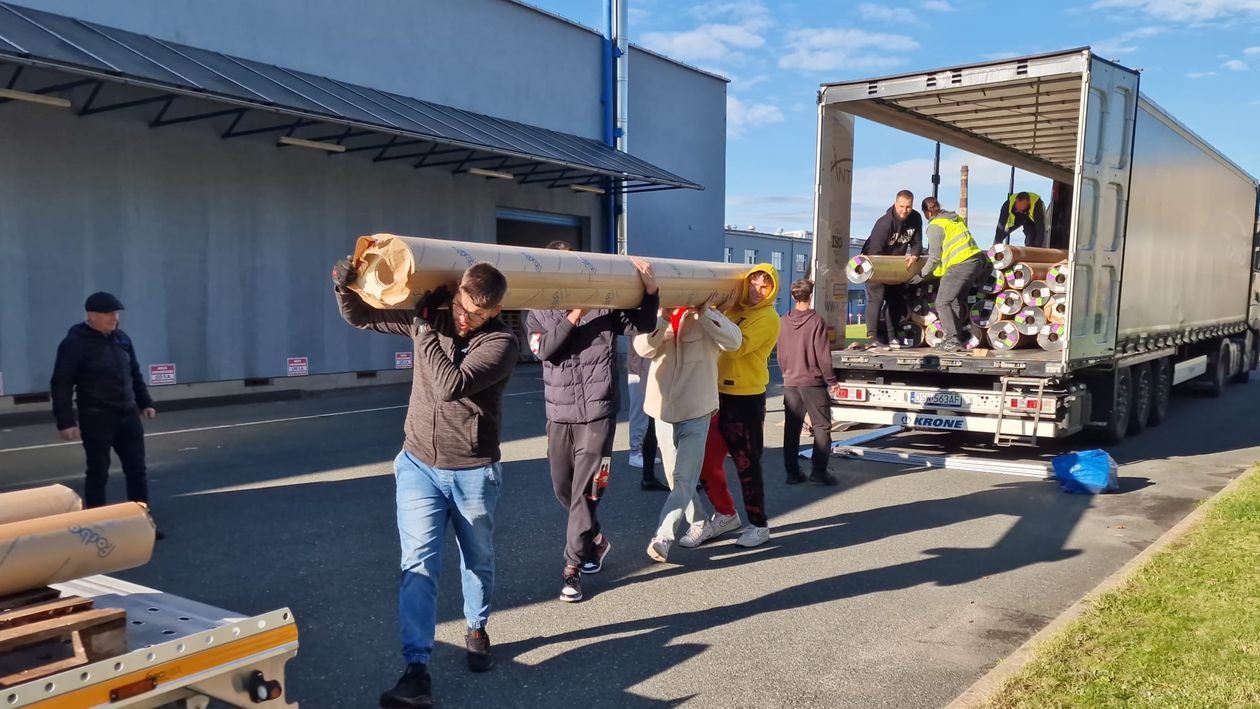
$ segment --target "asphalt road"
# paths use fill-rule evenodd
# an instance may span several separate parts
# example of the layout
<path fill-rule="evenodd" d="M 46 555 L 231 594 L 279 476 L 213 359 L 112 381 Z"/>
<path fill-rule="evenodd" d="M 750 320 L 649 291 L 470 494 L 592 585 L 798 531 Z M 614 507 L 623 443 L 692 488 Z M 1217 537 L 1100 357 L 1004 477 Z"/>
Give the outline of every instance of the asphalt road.
<path fill-rule="evenodd" d="M 1231 387 L 1221 399 L 1178 396 L 1167 423 L 1112 450 L 1122 465 L 1123 492 L 1094 498 L 1064 494 L 1051 482 L 967 472 L 913 469 L 833 459 L 839 487 L 784 486 L 780 459 L 782 404 L 772 389 L 765 461 L 772 540 L 759 549 L 741 550 L 728 537 L 695 550 L 676 549 L 669 565 L 653 564 L 644 553 L 664 494 L 638 491 L 638 471 L 625 466 L 626 426 L 620 425 L 611 491 L 600 510 L 614 547 L 602 574 L 586 579 L 587 601 L 566 605 L 558 600 L 564 515 L 551 494 L 546 462 L 539 369 L 519 367 L 507 398 L 504 487 L 497 520 L 498 588 L 489 629 L 500 666 L 487 675 L 470 675 L 464 666 L 457 557 L 449 540 L 441 585 L 439 643 L 431 666 L 441 706 L 534 707 L 563 703 L 605 707 L 937 707 L 949 702 L 984 672 L 1260 456 L 1258 384 Z M 395 386 L 332 393 L 308 399 L 171 412 L 151 423 L 148 445 L 154 509 L 167 535 L 148 565 L 117 576 L 244 614 L 290 606 L 300 626 L 301 652 L 289 669 L 289 696 L 310 709 L 372 706 L 401 670 L 396 631 L 397 544 L 390 463 L 400 443 L 407 391 Z M 52 425 L 0 429 L 0 489 L 81 479 L 82 450 L 57 443 Z M 957 436 L 905 436 L 896 444 L 926 450 L 960 446 Z M 111 499 L 122 499 L 121 473 L 111 480 Z"/>

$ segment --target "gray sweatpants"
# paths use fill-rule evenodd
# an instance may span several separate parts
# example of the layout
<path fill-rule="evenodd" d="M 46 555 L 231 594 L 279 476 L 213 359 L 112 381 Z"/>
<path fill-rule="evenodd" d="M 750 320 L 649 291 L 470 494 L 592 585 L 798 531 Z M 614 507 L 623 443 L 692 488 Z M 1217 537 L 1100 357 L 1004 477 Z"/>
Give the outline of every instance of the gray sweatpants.
<path fill-rule="evenodd" d="M 599 498 L 591 499 L 592 480 L 604 459 L 611 455 L 615 425 L 613 417 L 586 423 L 565 423 L 547 422 L 548 455 L 555 496 L 568 513 L 564 554 L 566 565 L 578 566 L 593 556 L 594 540 L 601 532 L 597 512 Z"/>
<path fill-rule="evenodd" d="M 987 273 L 991 272 L 993 266 L 982 252 L 949 269 L 941 278 L 935 302 L 936 311 L 940 319 L 940 324 L 947 340 L 951 339 L 961 342 L 959 335 L 967 330 L 970 323 L 969 308 L 965 300 L 975 284 Z"/>

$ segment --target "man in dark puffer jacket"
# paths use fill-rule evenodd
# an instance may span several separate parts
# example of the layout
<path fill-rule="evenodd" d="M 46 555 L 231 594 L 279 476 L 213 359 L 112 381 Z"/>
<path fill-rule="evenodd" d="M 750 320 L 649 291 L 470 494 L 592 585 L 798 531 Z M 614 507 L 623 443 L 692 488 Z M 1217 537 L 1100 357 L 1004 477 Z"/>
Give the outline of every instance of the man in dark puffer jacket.
<path fill-rule="evenodd" d="M 533 310 L 526 319 L 531 351 L 542 360 L 547 422 L 548 454 L 554 491 L 559 502 L 568 510 L 561 601 L 576 602 L 582 599 L 580 575 L 598 573 L 611 545 L 601 532 L 595 511 L 605 486 L 619 407 L 616 335 L 649 332 L 655 327 L 659 301 L 652 265 L 639 259 L 632 259 L 646 290 L 641 305 L 637 310 Z M 549 244 L 550 249 L 569 250 L 569 244 L 560 241 Z"/>

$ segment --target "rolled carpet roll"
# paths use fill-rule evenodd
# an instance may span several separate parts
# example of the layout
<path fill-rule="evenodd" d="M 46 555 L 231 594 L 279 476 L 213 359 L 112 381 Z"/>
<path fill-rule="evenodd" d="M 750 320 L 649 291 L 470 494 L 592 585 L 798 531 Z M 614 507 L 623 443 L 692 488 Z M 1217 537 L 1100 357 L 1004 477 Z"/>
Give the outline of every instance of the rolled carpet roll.
<path fill-rule="evenodd" d="M 132 502 L 19 521 L 0 525 L 0 596 L 96 574 L 110 573 L 143 565 L 150 559 L 154 542 L 155 528 L 144 505 Z"/>
<path fill-rule="evenodd" d="M 1044 311 L 1040 308 L 1031 306 L 1026 306 L 1011 318 L 1021 335 L 1035 335 L 1039 332 L 1040 328 L 1046 324 L 1045 315 Z"/>
<path fill-rule="evenodd" d="M 896 340 L 901 347 L 906 348 L 922 347 L 924 344 L 924 338 L 925 326 L 911 321 L 901 323 L 903 324 L 897 329 Z"/>
<path fill-rule="evenodd" d="M 1032 281 L 1023 291 L 1023 300 L 1026 305 L 1038 308 L 1043 308 L 1049 301 L 1053 294 L 1048 285 L 1045 281 Z"/>
<path fill-rule="evenodd" d="M 962 346 L 968 351 L 984 346 L 986 332 L 984 328 L 973 324 L 968 327 L 968 331 L 964 335 Z"/>
<path fill-rule="evenodd" d="M 995 294 L 1005 289 L 1005 279 L 1004 272 L 1000 269 L 994 268 L 990 277 L 983 278 L 981 282 L 985 287 L 989 288 L 988 293 Z"/>
<path fill-rule="evenodd" d="M 0 494 L 0 525 L 31 519 L 82 510 L 82 502 L 79 496 L 68 487 L 58 484 L 16 491 Z"/>
<path fill-rule="evenodd" d="M 1000 315 L 1007 316 L 1012 316 L 1019 312 L 1024 306 L 1022 291 L 1008 290 L 998 293 L 994 301 L 995 309 Z"/>
<path fill-rule="evenodd" d="M 996 313 L 994 300 L 983 300 L 975 304 L 971 307 L 969 315 L 972 323 L 982 328 L 987 328 L 1000 316 Z"/>
<path fill-rule="evenodd" d="M 386 309 L 412 309 L 422 293 L 441 286 L 454 288 L 465 269 L 478 262 L 488 262 L 502 272 L 509 286 L 501 307 L 508 310 L 525 309 L 635 308 L 643 301 L 643 287 L 638 273 L 628 256 L 477 243 L 382 234 L 358 238 L 353 258 L 358 278 L 349 286 L 371 307 Z M 697 305 L 713 297 L 734 303 L 747 291 L 743 281 L 751 267 L 747 265 L 652 258 L 662 307 Z"/>
<path fill-rule="evenodd" d="M 1043 308 L 1046 315 L 1047 322 L 1052 323 L 1062 323 L 1066 321 L 1067 293 L 1055 293 L 1050 299 Z"/>
<path fill-rule="evenodd" d="M 1025 263 L 1021 262 L 1012 265 L 1003 272 L 1005 276 L 1005 284 L 1007 289 L 1022 290 L 1034 281 L 1044 279 L 1053 264 Z"/>
<path fill-rule="evenodd" d="M 945 335 L 943 329 L 941 328 L 939 320 L 933 320 L 924 327 L 924 341 L 927 346 L 932 347 L 937 347 L 944 341 Z"/>
<path fill-rule="evenodd" d="M 1062 261 L 1051 267 L 1047 272 L 1045 279 L 1051 289 L 1055 293 L 1066 293 L 1069 286 L 1070 271 L 1067 261 Z"/>
<path fill-rule="evenodd" d="M 907 269 L 904 256 L 859 255 L 850 259 L 846 267 L 846 274 L 850 282 L 857 284 L 871 283 L 880 284 L 904 284 L 920 271 L 926 260 L 921 257 Z"/>
<path fill-rule="evenodd" d="M 1067 328 L 1062 322 L 1057 323 L 1051 323 L 1043 327 L 1037 335 L 1037 344 L 1044 350 L 1053 352 L 1065 350 L 1067 342 Z"/>
<path fill-rule="evenodd" d="M 1066 260 L 1068 256 L 1067 251 L 1063 249 L 1053 249 L 1033 247 L 1022 247 L 1004 243 L 995 245 L 989 249 L 987 253 L 994 266 L 1000 269 L 1006 269 L 1018 262 L 1055 263 Z"/>
<path fill-rule="evenodd" d="M 925 325 L 936 317 L 931 301 L 925 297 L 923 298 L 917 298 L 908 302 L 907 306 L 908 310 L 908 317 L 916 324 L 921 326 Z"/>
<path fill-rule="evenodd" d="M 1010 350 L 1029 346 L 1036 343 L 1035 337 L 1022 335 L 1013 321 L 1003 320 L 994 323 L 989 327 L 987 333 L 990 344 L 996 350 Z"/>

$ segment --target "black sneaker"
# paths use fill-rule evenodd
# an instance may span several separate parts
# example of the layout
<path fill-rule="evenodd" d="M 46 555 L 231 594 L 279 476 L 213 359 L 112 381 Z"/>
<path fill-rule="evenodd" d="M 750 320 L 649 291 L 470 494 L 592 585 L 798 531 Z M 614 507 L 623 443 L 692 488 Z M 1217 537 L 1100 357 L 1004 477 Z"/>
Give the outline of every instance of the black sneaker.
<path fill-rule="evenodd" d="M 413 708 L 428 709 L 433 707 L 431 680 L 425 664 L 409 664 L 401 677 L 393 688 L 383 693 L 380 698 L 380 706 L 388 708 Z"/>
<path fill-rule="evenodd" d="M 589 559 L 582 564 L 580 568 L 582 574 L 598 574 L 602 569 L 602 562 L 609 552 L 611 548 L 611 544 L 607 537 L 601 533 L 600 536 L 600 542 L 595 545 L 594 552 L 594 558 Z"/>
<path fill-rule="evenodd" d="M 820 485 L 833 486 L 838 484 L 838 480 L 833 475 L 826 471 L 820 472 L 812 472 L 808 479 L 811 484 Z"/>
<path fill-rule="evenodd" d="M 670 491 L 669 487 L 655 478 L 649 480 L 647 479 L 641 481 L 640 485 L 642 491 Z"/>
<path fill-rule="evenodd" d="M 467 663 L 471 672 L 484 672 L 493 668 L 495 663 L 490 653 L 490 638 L 484 629 L 469 629 L 466 634 Z"/>
<path fill-rule="evenodd" d="M 786 477 L 786 484 L 793 485 L 806 482 L 807 478 L 798 470 L 791 471 L 788 471 Z"/>
<path fill-rule="evenodd" d="M 562 587 L 560 592 L 559 599 L 565 602 L 577 602 L 582 600 L 583 596 L 581 585 L 581 574 L 578 567 L 570 566 L 566 566 L 563 575 Z"/>

